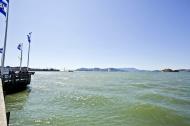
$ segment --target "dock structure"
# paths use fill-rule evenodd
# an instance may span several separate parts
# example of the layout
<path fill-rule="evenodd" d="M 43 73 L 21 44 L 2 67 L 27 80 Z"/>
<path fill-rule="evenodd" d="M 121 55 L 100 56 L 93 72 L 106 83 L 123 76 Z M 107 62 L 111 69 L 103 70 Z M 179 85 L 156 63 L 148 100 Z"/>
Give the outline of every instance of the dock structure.
<path fill-rule="evenodd" d="M 2 83 L 1 78 L 0 80 L 0 126 L 7 126 L 6 112 L 5 105 L 4 97 Z"/>

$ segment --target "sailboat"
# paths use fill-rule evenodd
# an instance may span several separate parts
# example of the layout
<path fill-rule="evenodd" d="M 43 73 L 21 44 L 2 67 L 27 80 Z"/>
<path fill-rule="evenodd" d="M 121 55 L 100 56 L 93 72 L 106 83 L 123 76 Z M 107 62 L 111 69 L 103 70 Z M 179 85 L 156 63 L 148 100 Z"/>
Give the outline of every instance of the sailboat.
<path fill-rule="evenodd" d="M 3 89 L 4 93 L 7 94 L 18 92 L 27 88 L 31 81 L 31 75 L 34 75 L 35 72 L 30 72 L 29 69 L 29 62 L 30 46 L 31 38 L 31 34 L 30 32 L 27 36 L 29 44 L 28 51 L 28 56 L 27 69 L 22 68 L 21 63 L 22 65 L 22 59 L 21 57 L 20 60 L 20 67 L 19 69 L 15 68 L 8 67 L 4 67 L 4 63 L 5 59 L 7 39 L 8 24 L 9 10 L 9 0 L 0 0 L 0 13 L 4 15 L 6 18 L 6 26 L 5 31 L 4 44 L 2 53 L 1 68 L 1 76 L 0 76 L 2 81 Z M 22 58 L 22 49 L 21 51 L 21 56 Z"/>

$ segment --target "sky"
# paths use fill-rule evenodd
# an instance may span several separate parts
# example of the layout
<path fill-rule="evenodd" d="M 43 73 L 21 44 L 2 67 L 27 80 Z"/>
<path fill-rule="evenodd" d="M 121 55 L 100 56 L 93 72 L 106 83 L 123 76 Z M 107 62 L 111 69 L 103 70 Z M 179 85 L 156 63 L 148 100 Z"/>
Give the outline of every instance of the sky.
<path fill-rule="evenodd" d="M 185 68 L 190 68 L 190 60 L 189 56 L 190 52 L 190 0 L 52 0 L 10 0 L 10 9 L 8 35 L 6 57 L 5 65 L 14 66 L 18 66 L 20 53 L 17 48 L 18 43 L 24 43 L 23 54 L 23 66 L 26 66 L 27 58 L 28 44 L 26 36 L 29 32 L 32 32 L 32 36 L 30 62 L 30 67 L 39 68 L 43 68 L 74 69 L 84 67 L 99 67 L 103 68 L 112 67 L 134 67 L 140 69 L 145 69 L 150 70 L 168 68 L 176 69 Z M 3 46 L 5 26 L 5 17 L 0 13 L 0 46 Z"/>

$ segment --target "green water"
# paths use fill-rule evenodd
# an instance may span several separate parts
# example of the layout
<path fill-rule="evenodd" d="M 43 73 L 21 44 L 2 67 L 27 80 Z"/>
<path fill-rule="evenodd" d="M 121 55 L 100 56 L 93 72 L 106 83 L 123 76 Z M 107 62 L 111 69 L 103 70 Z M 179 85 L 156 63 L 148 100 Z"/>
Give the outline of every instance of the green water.
<path fill-rule="evenodd" d="M 33 76 L 30 88 L 31 88 L 30 92 L 26 91 L 12 95 L 6 96 L 6 103 L 7 111 L 11 111 L 10 122 L 11 126 L 190 126 L 190 73 L 171 73 L 149 72 L 130 73 L 86 72 L 75 72 L 71 73 L 61 72 L 38 72 Z"/>

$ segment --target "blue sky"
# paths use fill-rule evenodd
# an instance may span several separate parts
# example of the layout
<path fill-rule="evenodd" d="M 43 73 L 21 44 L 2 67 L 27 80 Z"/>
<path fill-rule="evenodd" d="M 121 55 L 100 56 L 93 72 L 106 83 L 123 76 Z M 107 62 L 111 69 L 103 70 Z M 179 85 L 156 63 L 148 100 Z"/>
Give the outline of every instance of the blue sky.
<path fill-rule="evenodd" d="M 141 69 L 156 69 L 171 68 L 175 69 L 182 68 L 190 68 L 190 61 L 189 57 L 190 51 L 190 0 L 52 0 L 10 0 L 10 14 L 7 46 L 6 65 L 10 65 L 12 66 L 19 65 L 19 52 L 16 48 L 19 42 L 24 42 L 24 58 L 23 65 L 26 65 L 27 55 L 27 48 L 28 44 L 26 38 L 26 34 L 31 31 L 33 32 L 32 36 L 31 59 L 30 66 L 33 67 L 49 68 L 51 67 L 63 69 L 65 67 L 68 69 L 73 69 L 81 67 L 135 67 Z M 0 46 L 3 46 L 3 41 L 5 25 L 5 19 L 1 13 L 0 18 Z"/>

